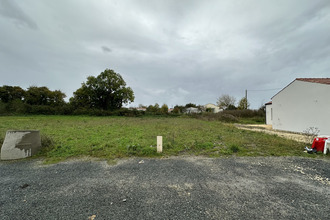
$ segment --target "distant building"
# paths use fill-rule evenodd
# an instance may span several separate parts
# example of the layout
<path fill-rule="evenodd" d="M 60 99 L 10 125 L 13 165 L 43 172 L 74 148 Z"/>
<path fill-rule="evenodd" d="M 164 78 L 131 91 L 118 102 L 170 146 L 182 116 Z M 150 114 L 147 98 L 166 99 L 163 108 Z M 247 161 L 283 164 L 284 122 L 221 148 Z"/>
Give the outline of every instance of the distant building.
<path fill-rule="evenodd" d="M 142 107 L 133 107 L 129 108 L 132 109 L 140 111 L 146 111 L 146 108 Z"/>
<path fill-rule="evenodd" d="M 204 105 L 204 107 L 206 111 L 211 110 L 212 113 L 217 113 L 224 110 L 221 109 L 217 106 L 211 103 L 208 104 Z"/>
<path fill-rule="evenodd" d="M 197 108 L 193 107 L 189 107 L 185 109 L 185 113 L 187 114 L 198 113 L 202 112 Z"/>
<path fill-rule="evenodd" d="M 272 97 L 272 102 L 266 104 L 266 118 L 267 124 L 271 124 L 274 129 L 297 132 L 302 132 L 311 127 L 315 127 L 319 129 L 321 134 L 326 135 L 330 135 L 330 78 L 297 78 L 279 92 Z"/>

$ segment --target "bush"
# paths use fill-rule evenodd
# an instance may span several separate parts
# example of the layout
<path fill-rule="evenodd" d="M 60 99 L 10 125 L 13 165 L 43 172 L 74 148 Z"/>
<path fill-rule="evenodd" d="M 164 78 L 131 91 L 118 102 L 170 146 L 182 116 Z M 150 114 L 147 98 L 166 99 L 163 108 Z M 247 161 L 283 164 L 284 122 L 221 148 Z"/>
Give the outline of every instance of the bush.
<path fill-rule="evenodd" d="M 220 114 L 220 121 L 230 123 L 236 123 L 240 121 L 234 116 L 229 114 Z"/>
<path fill-rule="evenodd" d="M 226 114 L 232 115 L 238 118 L 244 118 L 261 117 L 265 117 L 265 112 L 264 112 L 261 110 L 253 110 L 248 109 L 244 110 L 226 110 L 221 113 Z"/>
<path fill-rule="evenodd" d="M 196 114 L 192 114 L 191 117 L 203 120 L 212 121 L 220 121 L 229 123 L 233 122 L 232 123 L 238 122 L 238 119 L 234 116 L 229 114 L 225 114 L 221 112 L 219 113 L 210 113 Z"/>
<path fill-rule="evenodd" d="M 217 113 L 211 113 L 207 112 L 199 114 L 194 114 L 189 116 L 191 117 L 203 120 L 212 121 L 217 120 L 215 121 L 220 121 L 230 123 L 236 123 L 245 121 L 241 119 L 252 119 L 250 123 L 256 123 L 254 122 L 260 123 L 264 123 L 265 121 L 265 112 L 261 110 L 227 110 Z"/>

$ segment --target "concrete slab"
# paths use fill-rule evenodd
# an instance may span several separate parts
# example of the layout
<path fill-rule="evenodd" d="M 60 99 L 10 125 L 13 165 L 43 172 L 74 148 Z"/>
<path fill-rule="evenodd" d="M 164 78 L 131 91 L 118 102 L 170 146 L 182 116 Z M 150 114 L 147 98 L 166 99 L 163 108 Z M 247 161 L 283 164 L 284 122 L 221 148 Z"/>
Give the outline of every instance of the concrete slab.
<path fill-rule="evenodd" d="M 10 130 L 6 132 L 6 134 L 5 139 L 2 146 L 1 151 L 1 160 L 7 160 L 20 159 L 32 156 L 32 155 L 36 154 L 41 147 L 41 143 L 40 132 L 37 130 Z"/>

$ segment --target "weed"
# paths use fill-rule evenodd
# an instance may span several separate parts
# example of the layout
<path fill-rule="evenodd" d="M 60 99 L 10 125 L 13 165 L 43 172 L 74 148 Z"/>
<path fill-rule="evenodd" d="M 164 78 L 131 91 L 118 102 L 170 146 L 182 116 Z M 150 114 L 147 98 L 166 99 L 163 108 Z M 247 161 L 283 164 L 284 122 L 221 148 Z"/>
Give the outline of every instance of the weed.
<path fill-rule="evenodd" d="M 229 149 L 234 153 L 236 153 L 240 150 L 239 146 L 235 145 L 234 143 L 233 145 L 231 145 Z"/>
<path fill-rule="evenodd" d="M 314 139 L 315 138 L 317 137 L 320 131 L 317 127 L 311 127 L 307 128 L 307 129 L 303 131 L 304 136 L 305 134 L 305 139 L 306 143 L 312 143 Z"/>
<path fill-rule="evenodd" d="M 46 135 L 43 135 L 42 133 L 41 137 L 41 141 L 42 147 L 46 148 L 50 148 L 54 146 L 55 142 L 54 141 L 50 136 Z"/>

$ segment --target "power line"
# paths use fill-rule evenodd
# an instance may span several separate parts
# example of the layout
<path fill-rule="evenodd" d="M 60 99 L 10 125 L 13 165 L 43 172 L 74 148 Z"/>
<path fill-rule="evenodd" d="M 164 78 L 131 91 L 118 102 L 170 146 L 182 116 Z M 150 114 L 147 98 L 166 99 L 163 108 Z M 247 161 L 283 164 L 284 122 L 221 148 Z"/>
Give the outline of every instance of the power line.
<path fill-rule="evenodd" d="M 245 97 L 247 104 L 248 102 L 248 90 L 249 92 L 253 91 L 251 92 L 256 92 L 271 91 L 280 90 L 283 88 L 274 88 L 270 89 L 264 89 L 250 90 L 246 89 L 245 92 Z"/>
<path fill-rule="evenodd" d="M 283 88 L 275 88 L 273 89 L 267 89 L 253 90 L 246 90 L 249 91 L 268 91 L 279 90 Z"/>

